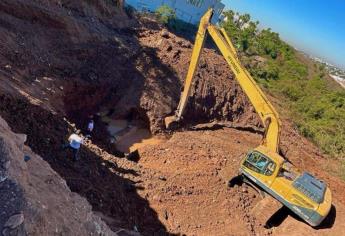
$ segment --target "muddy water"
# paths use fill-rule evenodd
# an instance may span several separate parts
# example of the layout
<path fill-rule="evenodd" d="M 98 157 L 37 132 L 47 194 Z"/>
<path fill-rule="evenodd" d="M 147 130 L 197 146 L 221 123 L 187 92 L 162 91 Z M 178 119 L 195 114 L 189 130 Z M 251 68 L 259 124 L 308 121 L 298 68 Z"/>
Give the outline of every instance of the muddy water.
<path fill-rule="evenodd" d="M 166 137 L 157 136 L 153 136 L 149 130 L 135 125 L 135 121 L 130 123 L 126 120 L 118 120 L 112 119 L 108 117 L 103 117 L 102 120 L 108 124 L 107 129 L 110 136 L 114 138 L 114 143 L 119 151 L 127 153 L 132 152 L 145 146 L 150 145 L 158 144 L 166 141 Z"/>
<path fill-rule="evenodd" d="M 141 128 L 140 128 L 130 132 L 127 135 L 116 142 L 116 146 L 119 151 L 126 152 L 132 152 L 145 146 L 150 145 L 158 144 L 163 142 L 166 140 L 164 139 L 165 138 L 152 136 L 149 130 Z"/>
<path fill-rule="evenodd" d="M 104 117 L 103 116 L 102 121 L 108 124 L 107 129 L 108 133 L 112 136 L 116 136 L 122 131 L 126 129 L 128 125 L 128 122 L 125 120 L 114 120 L 108 117 Z"/>

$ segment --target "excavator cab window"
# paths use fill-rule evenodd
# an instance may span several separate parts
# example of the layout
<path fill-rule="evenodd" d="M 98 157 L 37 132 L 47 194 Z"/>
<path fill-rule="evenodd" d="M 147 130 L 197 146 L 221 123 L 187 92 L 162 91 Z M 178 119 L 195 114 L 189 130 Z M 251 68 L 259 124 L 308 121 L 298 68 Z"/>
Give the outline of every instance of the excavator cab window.
<path fill-rule="evenodd" d="M 247 156 L 246 161 L 245 159 L 244 166 L 258 173 L 263 174 L 268 176 L 272 175 L 277 165 L 268 158 L 262 154 L 258 152 L 250 152 Z"/>

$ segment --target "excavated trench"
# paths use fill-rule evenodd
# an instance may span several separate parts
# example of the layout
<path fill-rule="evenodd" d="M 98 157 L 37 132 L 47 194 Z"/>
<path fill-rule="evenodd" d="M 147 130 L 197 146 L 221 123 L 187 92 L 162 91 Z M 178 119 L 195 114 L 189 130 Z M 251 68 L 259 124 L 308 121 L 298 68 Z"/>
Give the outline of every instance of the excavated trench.
<path fill-rule="evenodd" d="M 95 128 L 92 134 L 91 141 L 111 154 L 123 157 L 125 153 L 135 152 L 137 149 L 146 145 L 157 144 L 166 141 L 168 136 L 163 133 L 157 134 L 152 133 L 150 120 L 145 109 L 137 106 L 121 106 L 116 105 L 121 101 L 121 96 L 116 92 L 120 90 L 109 84 L 105 86 L 95 86 L 90 89 L 90 87 L 83 88 L 80 86 L 67 94 L 73 94 L 73 96 L 68 95 L 68 100 L 65 104 L 66 116 L 67 120 L 75 125 L 76 129 L 80 129 L 85 135 L 88 122 L 93 119 L 95 123 Z"/>

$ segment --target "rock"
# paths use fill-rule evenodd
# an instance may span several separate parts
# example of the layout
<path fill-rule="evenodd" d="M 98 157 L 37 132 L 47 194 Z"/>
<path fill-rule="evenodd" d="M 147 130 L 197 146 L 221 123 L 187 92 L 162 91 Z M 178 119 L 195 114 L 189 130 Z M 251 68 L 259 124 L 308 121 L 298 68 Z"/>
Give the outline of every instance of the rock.
<path fill-rule="evenodd" d="M 162 202 L 161 201 L 161 197 L 159 195 L 155 195 L 154 197 L 153 195 L 153 200 L 156 201 Z"/>
<path fill-rule="evenodd" d="M 190 42 L 186 42 L 183 46 L 183 47 L 188 48 L 192 48 L 192 44 Z"/>
<path fill-rule="evenodd" d="M 5 173 L 0 173 L 0 183 L 4 182 L 8 177 Z"/>
<path fill-rule="evenodd" d="M 161 39 L 157 41 L 156 47 L 160 46 L 162 44 L 163 40 Z"/>
<path fill-rule="evenodd" d="M 9 228 L 5 228 L 2 232 L 2 236 L 10 236 L 10 229 Z"/>
<path fill-rule="evenodd" d="M 8 161 L 10 160 L 6 161 L 4 165 L 3 165 L 6 171 L 7 170 L 8 170 L 10 166 L 10 161 Z"/>
<path fill-rule="evenodd" d="M 163 181 L 166 181 L 167 180 L 166 177 L 162 176 L 159 176 L 159 179 Z"/>
<path fill-rule="evenodd" d="M 96 81 L 98 78 L 97 74 L 95 72 L 91 71 L 88 75 L 88 78 L 92 81 Z"/>
<path fill-rule="evenodd" d="M 25 163 L 26 162 L 30 160 L 31 159 L 30 156 L 25 155 L 24 158 Z"/>
<path fill-rule="evenodd" d="M 191 48 L 192 46 L 192 44 L 190 42 L 182 40 L 180 40 L 177 42 L 181 47 L 186 48 Z"/>
<path fill-rule="evenodd" d="M 4 227 L 8 227 L 9 228 L 14 229 L 16 228 L 24 222 L 24 217 L 23 213 L 19 213 L 19 214 L 14 215 L 10 217 L 4 225 Z"/>
<path fill-rule="evenodd" d="M 10 166 L 10 161 L 8 160 L 1 160 L 0 158 L 0 183 L 4 182 L 8 177 L 8 173 L 7 173 Z"/>
<path fill-rule="evenodd" d="M 165 38 L 169 38 L 170 37 L 169 32 L 165 29 L 163 29 L 161 33 L 161 36 Z"/>
<path fill-rule="evenodd" d="M 168 211 L 166 209 L 164 212 L 164 216 L 165 220 L 168 220 L 169 216 L 168 215 Z"/>

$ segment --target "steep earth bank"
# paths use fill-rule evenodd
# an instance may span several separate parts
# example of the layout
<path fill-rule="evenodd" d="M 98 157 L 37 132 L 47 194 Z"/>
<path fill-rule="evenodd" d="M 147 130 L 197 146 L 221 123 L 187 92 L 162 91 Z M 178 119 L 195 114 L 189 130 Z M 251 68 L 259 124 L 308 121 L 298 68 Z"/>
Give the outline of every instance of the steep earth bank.
<path fill-rule="evenodd" d="M 4 235 L 102 235 L 118 235 L 109 229 L 109 228 L 100 218 L 93 213 L 90 205 L 86 200 L 70 190 L 63 179 L 39 156 L 32 152 L 30 148 L 24 144 L 27 136 L 24 134 L 16 134 L 12 132 L 6 122 L 0 116 L 0 187 L 1 191 L 0 200 L 1 204 L 0 211 L 0 232 Z M 126 231 L 130 235 L 139 235 L 134 232 Z M 125 230 L 118 228 L 117 232 L 126 232 Z"/>

